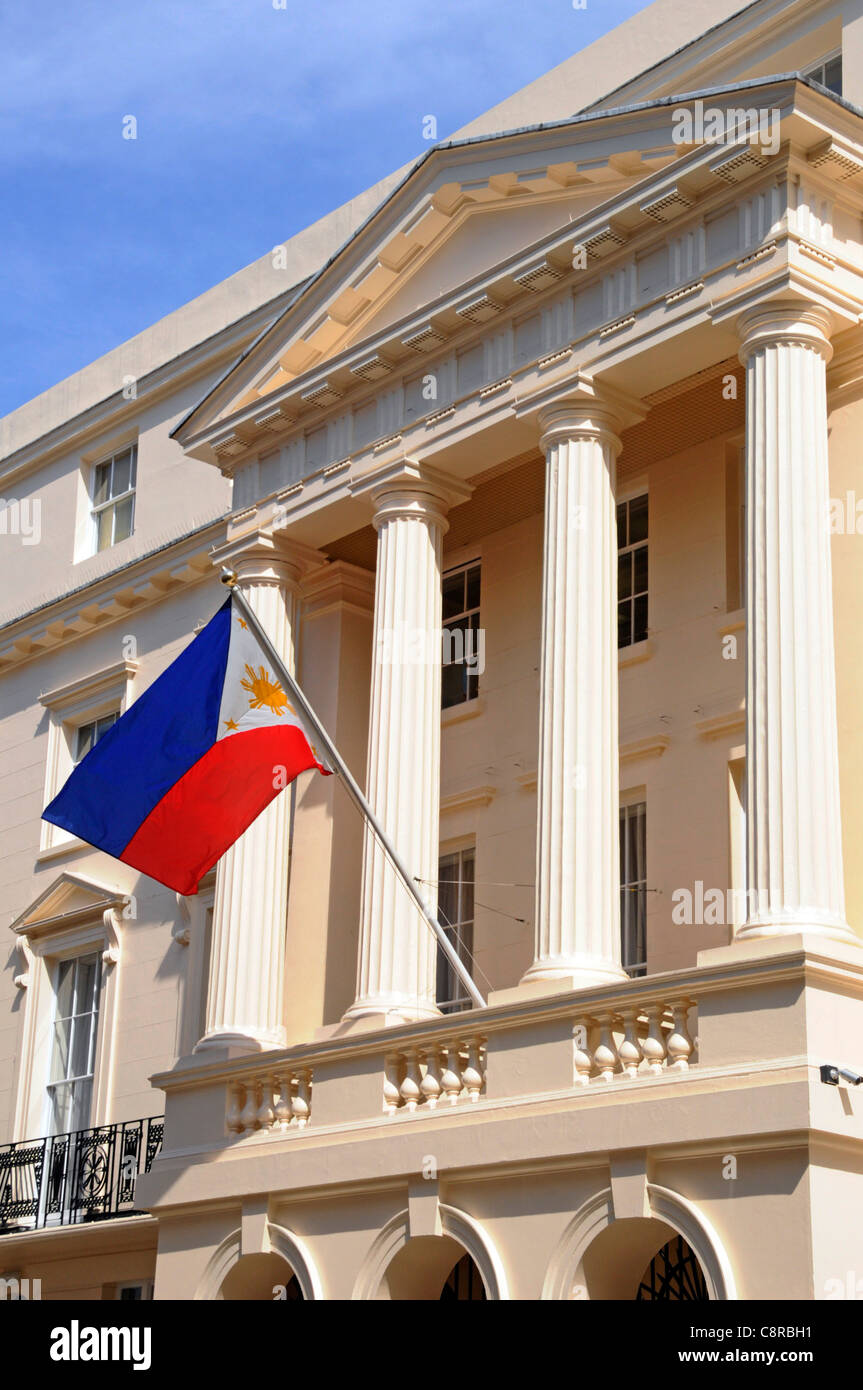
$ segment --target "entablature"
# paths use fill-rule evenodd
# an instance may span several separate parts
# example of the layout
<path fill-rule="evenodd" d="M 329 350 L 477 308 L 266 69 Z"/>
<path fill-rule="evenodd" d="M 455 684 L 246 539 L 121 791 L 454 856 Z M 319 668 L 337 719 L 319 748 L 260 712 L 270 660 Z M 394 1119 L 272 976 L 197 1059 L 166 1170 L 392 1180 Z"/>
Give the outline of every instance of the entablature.
<path fill-rule="evenodd" d="M 348 505 L 359 481 L 402 457 L 422 457 L 466 480 L 477 472 L 477 435 L 483 434 L 482 468 L 536 446 L 535 412 L 552 394 L 564 392 L 576 373 L 604 374 L 608 384 L 647 397 L 680 378 L 737 354 L 734 321 L 745 299 L 779 293 L 822 304 L 832 315 L 836 330 L 858 324 L 863 308 L 863 185 L 852 171 L 838 183 L 827 172 L 835 157 L 822 139 L 812 160 L 804 150 L 787 145 L 765 166 L 749 169 L 740 185 L 730 187 L 723 173 L 727 150 L 697 167 L 705 187 L 671 226 L 644 212 L 641 224 L 583 271 L 560 277 L 500 315 L 429 352 L 423 369 L 386 380 L 351 407 L 348 399 L 328 408 L 312 429 L 300 427 L 254 452 L 251 439 L 232 468 L 235 488 L 232 526 L 257 521 L 295 528 L 310 544 L 321 544 L 361 522 Z M 534 257 L 537 266 L 558 264 L 563 247 L 589 242 L 596 225 L 588 222 Z M 615 225 L 623 225 L 622 205 L 610 218 Z M 658 201 L 640 199 L 639 212 Z"/>

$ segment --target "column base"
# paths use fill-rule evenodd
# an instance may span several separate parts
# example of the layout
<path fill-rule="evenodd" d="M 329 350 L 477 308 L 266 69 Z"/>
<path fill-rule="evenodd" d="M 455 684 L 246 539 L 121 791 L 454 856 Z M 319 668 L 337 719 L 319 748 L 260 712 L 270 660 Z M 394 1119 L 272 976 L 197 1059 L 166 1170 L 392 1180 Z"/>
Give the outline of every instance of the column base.
<path fill-rule="evenodd" d="M 346 1012 L 339 1027 L 341 1029 L 348 1025 L 355 1025 L 361 1030 L 390 1028 L 440 1017 L 440 1010 L 434 1004 L 424 1004 L 415 1000 L 407 1000 L 390 997 L 372 997 L 357 1000 Z"/>
<path fill-rule="evenodd" d="M 614 961 L 591 957 L 577 958 L 569 959 L 536 960 L 523 977 L 519 987 L 536 986 L 546 986 L 545 990 L 539 989 L 535 992 L 556 993 L 579 990 L 618 983 L 629 978 L 620 964 Z"/>
<path fill-rule="evenodd" d="M 286 1044 L 286 1035 L 282 1029 L 277 1033 L 263 1033 L 257 1034 L 234 1031 L 217 1031 L 207 1034 L 196 1043 L 193 1049 L 193 1054 L 227 1049 L 230 1055 L 252 1054 L 284 1048 Z"/>
<path fill-rule="evenodd" d="M 749 918 L 735 935 L 734 941 L 744 941 L 802 935 L 821 938 L 845 944 L 856 945 L 863 944 L 847 922 L 832 915 L 813 913 L 802 913 L 798 915 L 765 914 Z"/>

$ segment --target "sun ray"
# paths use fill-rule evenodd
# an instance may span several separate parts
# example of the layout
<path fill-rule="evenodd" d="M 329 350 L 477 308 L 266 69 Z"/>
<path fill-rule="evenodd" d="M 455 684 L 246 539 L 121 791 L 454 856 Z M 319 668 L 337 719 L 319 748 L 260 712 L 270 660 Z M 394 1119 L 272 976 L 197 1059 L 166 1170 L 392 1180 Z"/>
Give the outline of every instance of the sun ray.
<path fill-rule="evenodd" d="M 286 694 L 279 683 L 272 678 L 262 665 L 256 670 L 246 662 L 245 667 L 247 678 L 241 680 L 241 687 L 250 693 L 249 704 L 251 709 L 269 708 L 280 718 L 287 708 L 293 715 L 294 709 L 288 702 Z"/>

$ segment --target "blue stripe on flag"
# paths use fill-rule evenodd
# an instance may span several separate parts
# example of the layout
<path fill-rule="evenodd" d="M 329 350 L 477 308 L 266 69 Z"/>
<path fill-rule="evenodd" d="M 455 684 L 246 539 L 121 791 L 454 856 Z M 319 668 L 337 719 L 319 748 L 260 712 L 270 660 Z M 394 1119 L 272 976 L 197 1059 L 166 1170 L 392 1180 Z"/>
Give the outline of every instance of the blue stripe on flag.
<path fill-rule="evenodd" d="M 118 858 L 139 827 L 170 788 L 205 754 L 215 741 L 230 640 L 231 606 L 230 597 L 193 641 L 155 682 L 135 701 L 74 770 L 65 785 L 43 813 L 43 818 Z"/>

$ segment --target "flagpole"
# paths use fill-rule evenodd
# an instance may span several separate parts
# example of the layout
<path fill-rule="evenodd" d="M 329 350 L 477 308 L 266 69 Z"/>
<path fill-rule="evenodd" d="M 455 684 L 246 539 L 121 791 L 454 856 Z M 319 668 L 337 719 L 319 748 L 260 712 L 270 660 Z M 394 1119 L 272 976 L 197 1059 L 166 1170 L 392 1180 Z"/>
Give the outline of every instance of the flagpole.
<path fill-rule="evenodd" d="M 476 1007 L 485 1008 L 486 1003 L 468 971 L 439 922 L 428 909 L 416 883 L 378 820 L 369 803 L 293 676 L 278 654 L 256 615 L 238 586 L 236 574 L 223 565 L 221 579 L 228 588 L 254 634 L 267 653 L 282 683 L 292 696 L 315 731 L 341 781 L 370 825 L 382 848 L 413 899 L 426 923 L 432 930 L 441 948 Z"/>

